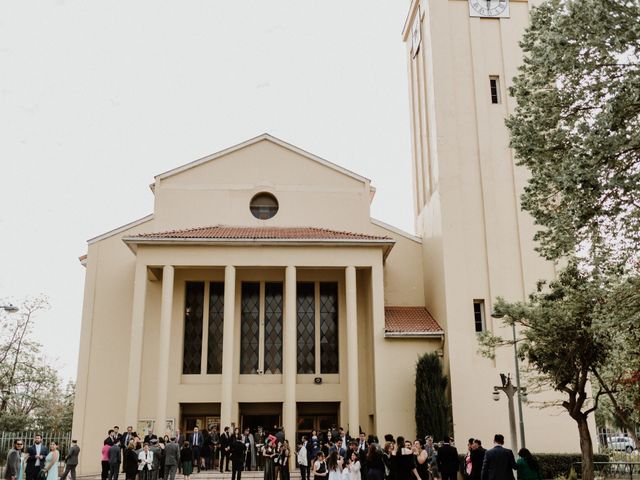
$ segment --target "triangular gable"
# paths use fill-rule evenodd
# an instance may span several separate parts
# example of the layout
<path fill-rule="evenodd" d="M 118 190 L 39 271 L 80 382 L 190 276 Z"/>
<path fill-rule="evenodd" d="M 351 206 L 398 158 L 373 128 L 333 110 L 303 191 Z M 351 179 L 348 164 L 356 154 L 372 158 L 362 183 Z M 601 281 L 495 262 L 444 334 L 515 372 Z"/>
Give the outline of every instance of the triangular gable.
<path fill-rule="evenodd" d="M 236 145 L 165 172 L 155 176 L 156 181 L 165 179 L 229 154 L 257 143 L 266 140 L 306 158 L 363 183 L 370 183 L 369 179 L 324 159 L 301 149 L 269 134 L 265 133 Z"/>

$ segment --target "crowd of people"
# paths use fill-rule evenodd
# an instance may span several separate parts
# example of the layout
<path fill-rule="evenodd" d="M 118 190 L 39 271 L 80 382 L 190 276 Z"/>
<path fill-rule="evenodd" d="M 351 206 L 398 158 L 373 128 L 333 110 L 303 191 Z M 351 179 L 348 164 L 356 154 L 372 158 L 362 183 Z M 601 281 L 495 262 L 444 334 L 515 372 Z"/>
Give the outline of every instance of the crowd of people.
<path fill-rule="evenodd" d="M 179 431 L 159 437 L 150 432 L 142 438 L 129 426 L 124 434 L 116 427 L 109 431 L 102 450 L 102 480 L 117 480 L 120 472 L 124 472 L 126 480 L 174 480 L 179 471 L 189 480 L 194 471 L 215 470 L 231 473 L 231 480 L 240 480 L 243 470 L 258 470 L 263 472 L 264 480 L 289 480 L 292 469 L 299 469 L 301 480 L 456 480 L 459 472 L 468 480 L 512 480 L 516 470 L 518 480 L 543 480 L 537 460 L 526 448 L 519 450 L 517 463 L 512 451 L 503 447 L 504 436 L 495 434 L 493 448 L 485 450 L 480 439 L 469 439 L 463 465 L 452 438 L 446 437 L 436 444 L 430 435 L 423 439 L 411 440 L 387 434 L 381 443 L 377 437 L 361 433 L 353 439 L 342 428 L 332 429 L 326 432 L 313 432 L 308 436 L 302 436 L 293 450 L 280 427 L 270 432 L 260 427 L 255 431 L 225 428 L 220 432 L 212 426 L 201 431 L 196 426 L 187 437 Z"/>
<path fill-rule="evenodd" d="M 26 448 L 25 442 L 19 439 L 15 440 L 12 449 L 8 452 L 4 478 L 8 480 L 58 480 L 59 468 L 61 460 L 57 442 L 51 441 L 48 447 L 42 443 L 42 435 L 36 434 L 32 445 Z M 72 440 L 70 448 L 64 460 L 65 468 L 60 480 L 64 480 L 70 475 L 72 480 L 76 480 L 76 470 L 80 450 L 76 440 Z"/>

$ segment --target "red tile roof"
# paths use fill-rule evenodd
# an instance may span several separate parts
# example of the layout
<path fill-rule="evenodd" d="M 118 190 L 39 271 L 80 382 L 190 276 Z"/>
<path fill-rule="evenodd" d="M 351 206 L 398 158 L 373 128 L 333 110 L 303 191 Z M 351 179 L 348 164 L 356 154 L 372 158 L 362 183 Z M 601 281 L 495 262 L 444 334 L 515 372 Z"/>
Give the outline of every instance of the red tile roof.
<path fill-rule="evenodd" d="M 310 227 L 259 227 L 227 226 L 220 225 L 216 226 L 167 231 L 163 232 L 140 234 L 129 238 L 144 240 L 144 239 L 221 239 L 244 240 L 337 240 L 392 241 L 391 237 L 365 234 Z"/>
<path fill-rule="evenodd" d="M 422 335 L 425 334 L 442 334 L 443 330 L 425 307 L 403 306 L 387 306 L 385 309 L 385 333 L 393 335 L 412 334 Z"/>

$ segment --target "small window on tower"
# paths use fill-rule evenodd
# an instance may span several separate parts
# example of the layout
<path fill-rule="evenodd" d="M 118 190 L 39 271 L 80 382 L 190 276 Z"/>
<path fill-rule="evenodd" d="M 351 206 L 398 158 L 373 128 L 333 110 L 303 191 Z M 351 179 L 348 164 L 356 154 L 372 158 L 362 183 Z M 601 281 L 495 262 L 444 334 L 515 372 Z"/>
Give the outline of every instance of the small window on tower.
<path fill-rule="evenodd" d="M 474 314 L 475 332 L 479 333 L 485 331 L 485 319 L 484 304 L 484 300 L 474 300 L 473 303 Z"/>
<path fill-rule="evenodd" d="M 491 103 L 494 104 L 499 104 L 500 102 L 500 98 L 499 77 L 497 76 L 490 76 L 490 87 Z"/>

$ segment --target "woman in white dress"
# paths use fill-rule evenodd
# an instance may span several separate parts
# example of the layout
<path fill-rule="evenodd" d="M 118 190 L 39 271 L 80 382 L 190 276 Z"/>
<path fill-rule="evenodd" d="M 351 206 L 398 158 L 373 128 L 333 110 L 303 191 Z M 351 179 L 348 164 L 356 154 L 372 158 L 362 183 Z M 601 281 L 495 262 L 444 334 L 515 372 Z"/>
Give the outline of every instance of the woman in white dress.
<path fill-rule="evenodd" d="M 361 480 L 361 464 L 358 455 L 355 451 L 350 454 L 349 470 L 350 470 L 349 476 L 349 480 Z"/>
<path fill-rule="evenodd" d="M 338 456 L 338 452 L 334 450 L 329 455 L 327 460 L 328 480 L 342 480 L 342 475 L 341 477 L 343 460 Z"/>

